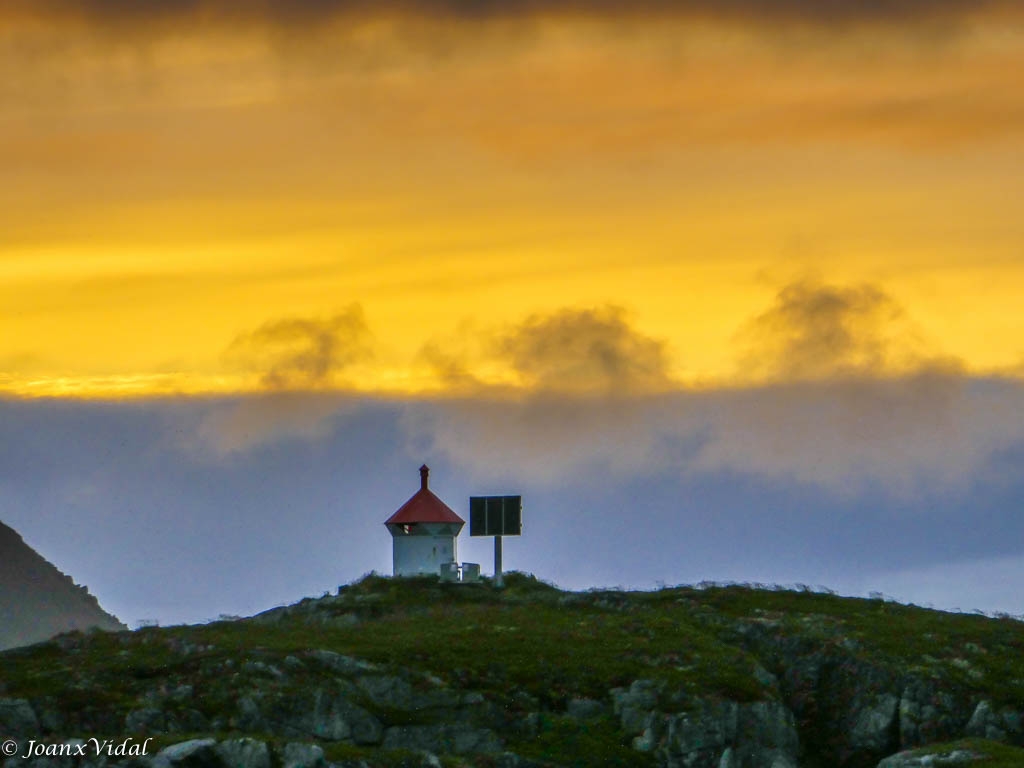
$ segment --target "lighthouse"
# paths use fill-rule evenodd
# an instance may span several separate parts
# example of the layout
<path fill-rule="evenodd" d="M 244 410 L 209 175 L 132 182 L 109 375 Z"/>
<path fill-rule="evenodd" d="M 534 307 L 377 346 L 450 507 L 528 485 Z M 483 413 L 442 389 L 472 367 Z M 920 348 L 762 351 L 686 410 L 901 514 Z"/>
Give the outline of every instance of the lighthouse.
<path fill-rule="evenodd" d="M 429 468 L 424 464 L 420 469 L 420 489 L 384 522 L 393 538 L 393 572 L 395 576 L 402 576 L 428 574 L 439 575 L 443 565 L 457 563 L 456 541 L 465 521 L 436 496 L 428 487 Z"/>

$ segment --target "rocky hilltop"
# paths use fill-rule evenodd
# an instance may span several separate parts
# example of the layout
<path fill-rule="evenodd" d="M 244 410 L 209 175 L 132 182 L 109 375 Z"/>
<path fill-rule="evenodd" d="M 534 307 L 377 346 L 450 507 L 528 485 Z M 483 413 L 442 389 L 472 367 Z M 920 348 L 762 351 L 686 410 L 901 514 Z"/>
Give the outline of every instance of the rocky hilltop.
<path fill-rule="evenodd" d="M 126 629 L 116 618 L 102 610 L 94 596 L 90 594 L 85 586 L 75 584 L 71 577 L 63 573 L 26 544 L 17 532 L 0 522 L 0 650 L 42 641 L 63 632 L 93 628 L 116 631 Z"/>
<path fill-rule="evenodd" d="M 0 738 L 14 737 L 20 748 L 4 767 L 61 768 L 123 764 L 141 768 L 319 768 L 351 766 L 661 766 L 676 768 L 910 768 L 914 766 L 1024 766 L 1024 624 L 1015 619 L 944 613 L 875 599 L 853 599 L 815 592 L 730 586 L 676 587 L 653 592 L 564 592 L 523 574 L 510 574 L 502 591 L 487 584 L 439 584 L 436 579 L 367 577 L 332 594 L 237 621 L 106 634 L 74 634 L 0 655 Z M 29 745 L 66 753 L 22 759 Z"/>

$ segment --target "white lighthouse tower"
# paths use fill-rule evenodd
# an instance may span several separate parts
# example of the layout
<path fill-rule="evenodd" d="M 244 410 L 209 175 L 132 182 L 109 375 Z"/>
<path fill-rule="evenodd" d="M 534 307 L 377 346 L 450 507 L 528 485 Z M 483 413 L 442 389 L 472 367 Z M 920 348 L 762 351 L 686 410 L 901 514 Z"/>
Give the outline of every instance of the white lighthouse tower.
<path fill-rule="evenodd" d="M 429 468 L 425 464 L 419 468 L 421 488 L 384 523 L 393 537 L 393 571 L 395 576 L 428 574 L 439 575 L 442 565 L 457 563 L 456 539 L 466 522 L 428 489 Z"/>

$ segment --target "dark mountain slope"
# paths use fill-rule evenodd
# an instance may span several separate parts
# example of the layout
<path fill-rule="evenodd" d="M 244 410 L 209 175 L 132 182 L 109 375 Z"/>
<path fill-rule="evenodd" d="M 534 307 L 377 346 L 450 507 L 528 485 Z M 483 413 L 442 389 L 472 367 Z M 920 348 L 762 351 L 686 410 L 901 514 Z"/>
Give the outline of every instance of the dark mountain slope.
<path fill-rule="evenodd" d="M 70 576 L 65 575 L 26 544 L 17 532 L 0 522 L 0 650 L 42 641 L 63 632 L 93 628 L 116 631 L 126 628 L 121 622 L 101 609 L 95 597 L 89 593 L 85 586 L 76 585 Z"/>

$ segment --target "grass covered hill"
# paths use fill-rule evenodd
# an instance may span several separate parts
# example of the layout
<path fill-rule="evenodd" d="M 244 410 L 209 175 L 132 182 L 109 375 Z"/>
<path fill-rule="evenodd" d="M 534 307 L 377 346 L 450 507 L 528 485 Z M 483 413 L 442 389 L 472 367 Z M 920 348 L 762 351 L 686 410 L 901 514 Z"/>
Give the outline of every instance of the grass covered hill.
<path fill-rule="evenodd" d="M 336 765 L 563 766 L 589 765 L 778 768 L 940 765 L 1024 765 L 1024 625 L 1016 619 L 945 613 L 876 599 L 847 598 L 813 592 L 731 586 L 679 587 L 650 592 L 564 592 L 530 576 L 509 573 L 502 591 L 488 584 L 442 584 L 432 578 L 393 579 L 371 575 L 330 595 L 235 621 L 114 633 L 74 634 L 0 655 L 0 733 L 54 741 L 71 737 L 153 738 L 153 749 L 168 747 L 160 766 L 263 768 Z"/>

